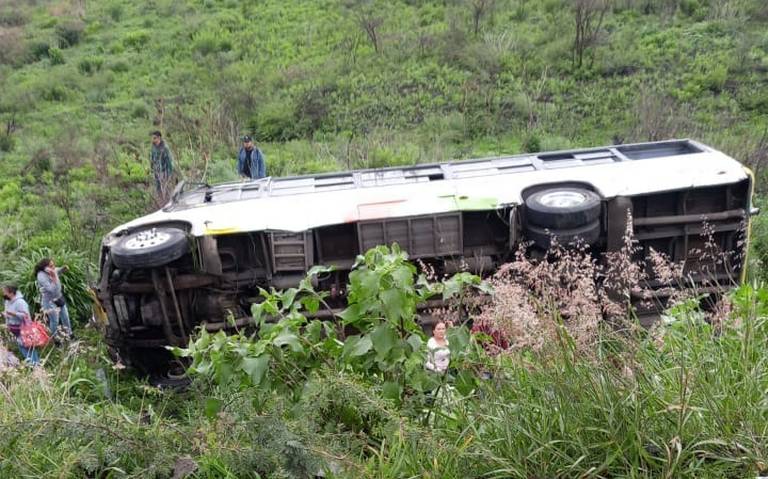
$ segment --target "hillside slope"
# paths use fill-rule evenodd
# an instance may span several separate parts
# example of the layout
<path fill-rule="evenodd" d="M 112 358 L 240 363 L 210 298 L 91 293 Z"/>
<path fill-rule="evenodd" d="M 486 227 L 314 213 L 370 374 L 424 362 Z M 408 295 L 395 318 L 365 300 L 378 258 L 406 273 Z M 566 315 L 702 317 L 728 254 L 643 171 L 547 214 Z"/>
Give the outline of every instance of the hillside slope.
<path fill-rule="evenodd" d="M 577 7 L 602 2 L 578 0 L 511 0 L 379 1 L 369 0 L 273 1 L 156 0 L 147 2 L 64 0 L 37 1 L 9 0 L 0 5 L 0 183 L 0 212 L 6 233 L 0 241 L 2 256 L 48 246 L 94 253 L 103 230 L 149 208 L 148 132 L 162 128 L 175 154 L 179 176 L 192 180 L 218 181 L 235 178 L 234 158 L 240 134 L 255 134 L 267 156 L 269 172 L 274 175 L 431 161 L 440 159 L 687 136 L 704 140 L 758 167 L 766 153 L 768 42 L 768 9 L 759 0 L 617 0 L 604 12 L 595 10 L 581 43 L 582 56 L 575 47 Z"/>

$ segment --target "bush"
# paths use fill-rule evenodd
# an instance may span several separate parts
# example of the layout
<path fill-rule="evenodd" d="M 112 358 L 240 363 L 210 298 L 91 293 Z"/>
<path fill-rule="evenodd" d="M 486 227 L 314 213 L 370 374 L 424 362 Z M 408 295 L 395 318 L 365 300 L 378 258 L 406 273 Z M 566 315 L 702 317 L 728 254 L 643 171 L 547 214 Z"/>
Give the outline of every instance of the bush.
<path fill-rule="evenodd" d="M 103 63 L 103 59 L 100 57 L 88 57 L 79 61 L 78 66 L 80 72 L 86 75 L 91 75 L 96 72 L 101 70 Z"/>
<path fill-rule="evenodd" d="M 194 50 L 202 55 L 207 55 L 215 53 L 228 51 L 232 49 L 232 42 L 229 34 L 226 30 L 220 29 L 214 30 L 206 30 L 196 33 L 193 37 L 192 47 Z"/>
<path fill-rule="evenodd" d="M 60 41 L 61 48 L 66 48 L 74 46 L 81 42 L 84 35 L 84 30 L 85 26 L 83 22 L 79 21 L 71 21 L 57 26 L 56 33 Z"/>
<path fill-rule="evenodd" d="M 68 94 L 68 90 L 66 87 L 59 85 L 48 85 L 43 88 L 41 92 L 41 96 L 45 101 L 54 102 L 59 102 L 63 101 L 67 98 Z"/>
<path fill-rule="evenodd" d="M 541 140 L 536 134 L 530 134 L 525 140 L 523 144 L 523 148 L 524 152 L 529 153 L 536 153 L 541 151 Z"/>
<path fill-rule="evenodd" d="M 120 4 L 113 4 L 108 7 L 108 13 L 112 20 L 116 22 L 120 21 L 123 16 L 124 12 L 123 6 Z"/>
<path fill-rule="evenodd" d="M 31 56 L 34 61 L 38 61 L 48 57 L 51 49 L 50 45 L 46 42 L 31 42 L 28 48 Z"/>
<path fill-rule="evenodd" d="M 687 16 L 692 17 L 696 15 L 701 6 L 697 0 L 681 0 L 679 6 L 681 12 Z"/>
<path fill-rule="evenodd" d="M 0 134 L 0 152 L 8 152 L 12 151 L 15 147 L 16 141 L 14 137 L 10 134 Z"/>
<path fill-rule="evenodd" d="M 125 61 L 121 60 L 117 60 L 109 64 L 108 68 L 112 71 L 116 73 L 124 73 L 130 71 L 130 65 Z"/>
<path fill-rule="evenodd" d="M 137 119 L 144 119 L 148 118 L 149 114 L 149 110 L 147 106 L 144 102 L 135 102 L 132 106 L 130 114 L 132 118 Z"/>
<path fill-rule="evenodd" d="M 91 300 L 87 279 L 93 266 L 82 253 L 68 250 L 53 251 L 47 248 L 29 252 L 8 262 L 4 266 L 4 270 L 0 271 L 0 277 L 4 284 L 10 283 L 16 284 L 25 297 L 32 308 L 40 303 L 40 294 L 37 287 L 34 271 L 35 265 L 43 258 L 53 258 L 58 266 L 68 265 L 69 270 L 60 276 L 61 281 L 70 314 L 73 320 L 84 321 L 91 317 Z"/>
<path fill-rule="evenodd" d="M 60 48 L 56 47 L 51 47 L 48 52 L 48 55 L 51 65 L 60 65 L 65 63 L 65 60 L 63 52 Z"/>
<path fill-rule="evenodd" d="M 145 45 L 149 41 L 150 37 L 149 31 L 141 30 L 136 30 L 127 33 L 123 39 L 123 43 L 126 47 L 131 48 L 137 49 Z"/>
<path fill-rule="evenodd" d="M 294 113 L 294 108 L 290 100 L 281 98 L 263 105 L 255 116 L 248 123 L 249 130 L 254 131 L 255 138 L 261 141 L 285 141 L 299 138 L 301 136 L 299 131 L 297 131 Z"/>
<path fill-rule="evenodd" d="M 8 29 L 4 30 L 0 26 L 0 64 L 17 65 L 23 63 L 24 51 L 24 44 L 22 34 L 22 30 L 19 28 Z"/>
<path fill-rule="evenodd" d="M 0 11 L 0 26 L 13 27 L 18 27 L 22 26 L 28 22 L 28 19 L 26 14 L 20 10 L 11 8 Z"/>

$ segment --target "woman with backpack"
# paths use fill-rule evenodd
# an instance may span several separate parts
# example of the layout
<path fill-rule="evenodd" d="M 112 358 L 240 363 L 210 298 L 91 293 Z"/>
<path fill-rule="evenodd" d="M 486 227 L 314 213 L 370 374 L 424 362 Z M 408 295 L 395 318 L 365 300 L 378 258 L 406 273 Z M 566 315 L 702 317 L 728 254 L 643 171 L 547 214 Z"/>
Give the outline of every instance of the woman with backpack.
<path fill-rule="evenodd" d="M 48 319 L 50 332 L 52 337 L 57 338 L 62 337 L 67 338 L 71 337 L 72 331 L 70 320 L 66 303 L 64 297 L 61 282 L 59 276 L 67 271 L 67 266 L 57 268 L 53 260 L 49 258 L 44 258 L 35 267 L 36 282 L 41 294 L 41 306 L 43 311 Z M 59 332 L 59 326 L 61 326 L 61 332 Z"/>
<path fill-rule="evenodd" d="M 14 285 L 7 285 L 2 288 L 4 300 L 4 310 L 3 314 L 6 320 L 6 324 L 9 330 L 14 334 L 17 344 L 22 355 L 27 362 L 35 366 L 39 364 L 39 353 L 35 347 L 25 347 L 21 335 L 21 331 L 23 323 L 30 320 L 29 307 L 22 294 Z"/>

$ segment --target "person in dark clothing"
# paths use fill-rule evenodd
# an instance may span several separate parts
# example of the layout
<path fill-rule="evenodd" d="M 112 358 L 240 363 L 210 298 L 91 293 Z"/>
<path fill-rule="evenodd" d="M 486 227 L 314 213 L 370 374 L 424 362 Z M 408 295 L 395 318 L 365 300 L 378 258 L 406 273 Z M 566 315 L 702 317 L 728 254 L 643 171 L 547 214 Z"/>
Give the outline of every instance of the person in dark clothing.
<path fill-rule="evenodd" d="M 167 145 L 164 141 L 160 131 L 154 131 L 152 134 L 152 144 L 150 158 L 151 167 L 155 181 L 157 194 L 164 193 L 168 186 L 169 181 L 173 171 L 173 157 Z"/>
<path fill-rule="evenodd" d="M 255 146 L 250 136 L 243 136 L 243 145 L 238 153 L 237 170 L 241 177 L 247 179 L 258 179 L 266 176 L 265 158 L 260 149 Z"/>

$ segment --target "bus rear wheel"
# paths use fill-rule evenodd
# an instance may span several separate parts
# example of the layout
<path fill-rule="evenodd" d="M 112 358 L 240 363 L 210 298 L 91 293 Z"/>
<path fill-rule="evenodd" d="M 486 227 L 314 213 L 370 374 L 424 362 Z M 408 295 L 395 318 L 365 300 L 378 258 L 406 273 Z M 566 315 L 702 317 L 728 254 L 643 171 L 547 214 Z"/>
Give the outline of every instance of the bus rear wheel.
<path fill-rule="evenodd" d="M 527 197 L 525 201 L 527 222 L 540 228 L 547 228 L 551 230 L 567 230 L 582 227 L 593 223 L 599 219 L 601 210 L 601 200 L 599 195 L 592 191 L 584 188 L 563 186 L 544 189 L 536 192 Z"/>

